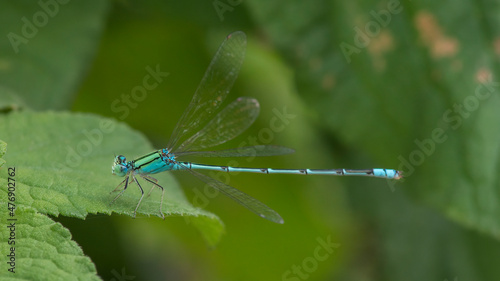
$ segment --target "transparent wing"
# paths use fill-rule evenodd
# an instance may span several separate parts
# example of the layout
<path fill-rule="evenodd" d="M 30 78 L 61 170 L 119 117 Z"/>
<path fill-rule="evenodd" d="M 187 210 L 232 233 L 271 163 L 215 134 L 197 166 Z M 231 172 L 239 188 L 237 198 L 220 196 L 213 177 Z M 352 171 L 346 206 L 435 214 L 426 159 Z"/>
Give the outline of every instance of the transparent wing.
<path fill-rule="evenodd" d="M 274 156 L 294 153 L 293 149 L 287 147 L 271 145 L 259 145 L 255 146 L 252 146 L 221 150 L 213 151 L 191 151 L 176 153 L 177 160 L 185 156 L 208 157 L 249 157 L 256 156 L 254 157 L 267 156 Z"/>
<path fill-rule="evenodd" d="M 230 104 L 220 112 L 202 129 L 193 135 L 179 146 L 173 153 L 177 153 L 185 151 L 196 151 L 215 146 L 226 142 L 241 134 L 244 131 L 255 121 L 259 113 L 259 105 L 258 101 L 254 99 L 241 97 Z"/>
<path fill-rule="evenodd" d="M 176 151 L 176 146 L 179 140 L 198 130 L 206 121 L 211 119 L 214 113 L 228 94 L 236 79 L 244 59 L 246 47 L 246 37 L 243 32 L 239 31 L 229 35 L 221 45 L 212 60 L 190 103 L 178 122 L 172 134 L 167 147 L 172 151 Z"/>
<path fill-rule="evenodd" d="M 284 222 L 281 216 L 276 212 L 261 202 L 237 189 L 205 175 L 193 170 L 189 169 L 181 163 L 177 163 L 180 165 L 193 175 L 207 184 L 235 201 L 261 217 L 269 220 L 276 223 L 283 224 Z"/>

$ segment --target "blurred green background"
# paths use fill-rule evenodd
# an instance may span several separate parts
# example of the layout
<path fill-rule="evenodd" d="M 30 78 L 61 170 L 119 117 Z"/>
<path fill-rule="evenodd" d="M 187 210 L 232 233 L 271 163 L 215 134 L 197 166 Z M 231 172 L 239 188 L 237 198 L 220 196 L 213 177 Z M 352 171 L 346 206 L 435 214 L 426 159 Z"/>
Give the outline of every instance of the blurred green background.
<path fill-rule="evenodd" d="M 377 179 L 310 176 L 242 174 L 230 177 L 230 184 L 255 197 L 279 212 L 286 222 L 282 226 L 262 219 L 221 195 L 209 201 L 204 208 L 218 215 L 225 224 L 226 231 L 216 248 L 209 248 L 195 229 L 181 217 L 131 219 L 127 216 L 90 215 L 84 220 L 65 217 L 54 218 L 71 231 L 72 237 L 95 264 L 102 280 L 496 280 L 500 275 L 496 262 L 500 257 L 499 183 L 497 175 L 500 138 L 498 84 L 496 80 L 500 50 L 500 6 L 498 1 L 258 1 L 71 1 L 65 4 L 52 1 L 59 10 L 29 40 L 14 47 L 9 32 L 22 33 L 23 17 L 31 18 L 42 6 L 34 1 L 2 1 L 2 54 L 11 60 L 0 60 L 2 94 L 1 109 L 8 113 L 14 105 L 39 111 L 52 110 L 93 113 L 122 121 L 144 134 L 156 148 L 164 148 L 176 122 L 188 104 L 218 46 L 230 32 L 242 29 L 249 37 L 246 58 L 228 102 L 242 95 L 259 99 L 262 111 L 255 124 L 244 134 L 222 147 L 234 147 L 253 138 L 264 144 L 284 145 L 296 149 L 295 155 L 237 161 L 242 166 L 288 168 L 362 168 L 381 167 L 402 169 L 406 177 L 398 183 Z M 126 115 L 112 107 L 144 81 L 148 66 L 170 74 L 142 99 L 134 101 Z M 178 179 L 190 202 L 204 187 L 199 181 L 180 175 Z M 289 121 L 281 130 L 272 130 L 276 112 L 291 114 Z M 14 68 L 4 61 L 15 61 Z"/>

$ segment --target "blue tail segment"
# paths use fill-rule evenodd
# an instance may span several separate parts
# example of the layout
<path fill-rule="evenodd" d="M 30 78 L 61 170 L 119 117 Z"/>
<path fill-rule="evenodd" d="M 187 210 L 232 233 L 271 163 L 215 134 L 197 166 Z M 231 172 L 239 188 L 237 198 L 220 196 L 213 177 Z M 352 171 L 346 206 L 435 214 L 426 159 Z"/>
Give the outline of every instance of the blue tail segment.
<path fill-rule="evenodd" d="M 379 168 L 359 170 L 347 169 L 283 169 L 261 168 L 232 167 L 228 166 L 220 166 L 200 164 L 187 162 L 183 162 L 182 165 L 190 169 L 210 170 L 226 172 L 243 172 L 267 174 L 287 174 L 310 175 L 322 175 L 345 176 L 361 176 L 382 178 L 389 179 L 399 179 L 403 176 L 401 172 L 393 169 L 383 169 Z"/>

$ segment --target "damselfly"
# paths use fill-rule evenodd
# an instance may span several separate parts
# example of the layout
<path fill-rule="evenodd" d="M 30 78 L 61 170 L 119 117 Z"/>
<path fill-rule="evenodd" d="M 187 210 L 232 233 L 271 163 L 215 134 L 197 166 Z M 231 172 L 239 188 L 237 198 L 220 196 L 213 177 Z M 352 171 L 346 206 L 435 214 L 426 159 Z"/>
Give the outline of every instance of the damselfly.
<path fill-rule="evenodd" d="M 391 179 L 399 179 L 403 176 L 400 171 L 389 169 L 371 169 L 361 170 L 339 169 L 288 169 L 254 168 L 219 166 L 208 165 L 182 161 L 185 156 L 212 157 L 229 157 L 270 156 L 294 153 L 292 149 L 280 146 L 266 145 L 261 145 L 222 150 L 206 151 L 206 149 L 222 144 L 236 137 L 246 130 L 255 120 L 259 113 L 259 104 L 256 99 L 240 97 L 219 112 L 217 110 L 226 97 L 236 79 L 245 56 L 246 42 L 246 35 L 239 31 L 229 35 L 218 49 L 207 70 L 190 103 L 178 122 L 172 134 L 167 147 L 150 153 L 131 161 L 127 161 L 123 155 L 116 156 L 112 168 L 112 173 L 125 178 L 114 191 L 118 191 L 123 185 L 123 188 L 110 204 L 120 197 L 130 184 L 136 182 L 141 192 L 141 196 L 134 211 L 134 218 L 144 196 L 144 190 L 137 179 L 137 175 L 153 185 L 148 194 L 156 187 L 161 190 L 160 215 L 164 218 L 162 208 L 164 193 L 164 189 L 152 175 L 163 171 L 180 170 L 185 170 L 208 185 L 229 197 L 258 215 L 275 223 L 284 223 L 279 214 L 264 204 L 250 196 L 226 184 L 194 170 L 211 170 L 227 172 L 246 172 L 270 174 L 326 175 L 347 176 L 364 176 Z"/>

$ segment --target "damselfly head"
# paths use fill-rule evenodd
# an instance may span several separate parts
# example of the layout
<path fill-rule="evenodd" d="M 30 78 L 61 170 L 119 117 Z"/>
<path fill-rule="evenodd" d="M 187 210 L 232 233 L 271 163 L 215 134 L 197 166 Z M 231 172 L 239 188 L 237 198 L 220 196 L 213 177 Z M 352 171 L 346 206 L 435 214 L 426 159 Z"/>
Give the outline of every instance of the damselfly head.
<path fill-rule="evenodd" d="M 112 173 L 119 176 L 125 176 L 128 172 L 128 167 L 127 165 L 125 156 L 121 155 L 117 155 L 119 156 L 116 156 L 114 162 L 112 166 Z"/>

